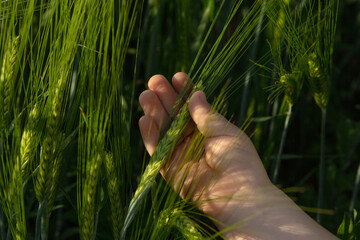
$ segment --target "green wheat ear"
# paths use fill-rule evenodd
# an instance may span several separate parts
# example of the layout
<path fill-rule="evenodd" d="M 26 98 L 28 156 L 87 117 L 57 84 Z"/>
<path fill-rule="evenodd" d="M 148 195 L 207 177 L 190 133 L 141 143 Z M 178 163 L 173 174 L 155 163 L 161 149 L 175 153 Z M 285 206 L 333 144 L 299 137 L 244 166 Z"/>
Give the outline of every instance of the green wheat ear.
<path fill-rule="evenodd" d="M 16 157 L 16 161 L 12 172 L 12 176 L 11 183 L 9 189 L 8 200 L 8 204 L 12 205 L 13 207 L 13 216 L 15 223 L 15 229 L 13 233 L 13 235 L 14 239 L 19 240 L 26 239 L 26 221 L 23 214 L 23 207 L 22 203 L 23 199 L 22 195 L 23 195 L 21 172 L 20 159 Z"/>
<path fill-rule="evenodd" d="M 81 239 L 93 239 L 94 231 L 95 214 L 96 194 L 96 190 L 98 186 L 98 180 L 100 172 L 101 164 L 102 163 L 100 154 L 96 153 L 93 157 L 92 162 L 88 164 L 90 165 L 89 170 L 89 174 L 86 178 L 84 195 L 83 196 L 83 205 L 81 210 L 80 233 Z"/>
<path fill-rule="evenodd" d="M 153 155 L 142 176 L 138 187 L 133 197 L 132 202 L 139 197 L 140 193 L 145 189 L 148 184 L 154 181 L 156 177 L 166 160 L 173 150 L 187 124 L 190 119 L 190 114 L 188 110 L 189 98 L 182 107 L 171 124 L 170 128 L 167 131 L 164 136 L 160 141 L 155 150 Z M 204 89 L 201 82 L 194 86 L 191 94 L 195 92 Z"/>
<path fill-rule="evenodd" d="M 15 80 L 13 79 L 15 63 L 18 49 L 19 37 L 14 38 L 9 40 L 9 42 L 7 43 L 2 63 L 0 79 L 0 111 L 1 115 L 0 122 L 0 131 L 7 127 L 8 124 L 10 123 L 11 107 L 14 101 L 13 102 L 15 87 Z"/>
<path fill-rule="evenodd" d="M 22 176 L 24 181 L 28 178 L 31 171 L 31 166 L 33 166 L 32 162 L 34 158 L 35 153 L 40 140 L 40 132 L 38 129 L 38 124 L 40 120 L 41 113 L 40 109 L 39 104 L 35 104 L 29 114 L 21 139 L 20 147 L 21 165 Z"/>
<path fill-rule="evenodd" d="M 320 63 L 320 61 L 318 57 L 315 53 L 312 53 L 308 55 L 307 59 L 308 67 L 309 79 L 309 83 L 311 90 L 312 90 L 314 99 L 317 104 L 321 109 L 325 109 L 327 106 L 329 99 L 329 84 L 326 78 Z"/>
<path fill-rule="evenodd" d="M 66 85 L 67 81 L 60 77 L 56 84 L 54 91 L 50 97 L 47 103 L 48 113 L 46 126 L 45 131 L 45 135 L 41 145 L 42 151 L 37 179 L 35 187 L 37 197 L 40 203 L 43 201 L 46 194 L 50 186 L 54 169 L 54 161 L 56 146 L 55 142 L 59 140 L 58 136 L 59 134 L 58 127 L 61 116 L 61 110 L 64 99 L 66 89 Z"/>
<path fill-rule="evenodd" d="M 107 188 L 109 196 L 110 203 L 111 209 L 111 218 L 113 230 L 114 239 L 119 239 L 120 235 L 121 226 L 123 215 L 121 200 L 120 191 L 119 193 L 120 185 L 116 171 L 115 164 L 113 157 L 111 154 L 107 154 L 106 157 L 105 161 L 105 165 L 107 176 Z"/>
<path fill-rule="evenodd" d="M 194 221 L 189 218 L 181 209 L 175 208 L 177 209 L 169 209 L 162 211 L 160 215 L 156 226 L 160 232 L 166 226 L 174 227 L 181 233 L 184 239 L 191 240 L 198 240 L 205 239 L 205 238 L 198 230 L 195 226 L 197 225 Z"/>
<path fill-rule="evenodd" d="M 285 97 L 289 104 L 294 105 L 294 104 L 298 98 L 299 95 L 301 90 L 301 84 L 300 80 L 301 76 L 301 73 L 286 73 L 288 74 L 284 74 L 280 77 L 279 81 L 282 85 L 284 90 Z"/>
<path fill-rule="evenodd" d="M 177 214 L 173 216 L 176 220 L 175 219 L 174 224 L 177 228 L 182 234 L 185 239 L 190 240 L 200 240 L 205 238 L 202 235 L 194 225 L 195 225 L 193 221 L 182 212 L 179 211 L 179 212 L 174 213 Z"/>

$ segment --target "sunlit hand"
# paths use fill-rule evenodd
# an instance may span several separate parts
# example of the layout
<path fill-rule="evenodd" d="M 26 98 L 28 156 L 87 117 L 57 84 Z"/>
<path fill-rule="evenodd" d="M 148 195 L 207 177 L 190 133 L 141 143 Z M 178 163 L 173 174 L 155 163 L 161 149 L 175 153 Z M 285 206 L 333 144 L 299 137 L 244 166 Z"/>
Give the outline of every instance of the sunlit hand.
<path fill-rule="evenodd" d="M 227 231 L 223 234 L 229 239 L 283 239 L 311 238 L 313 228 L 323 234 L 329 234 L 304 213 L 283 193 L 271 184 L 260 159 L 250 139 L 234 125 L 229 122 L 221 115 L 213 111 L 203 92 L 199 91 L 190 96 L 189 109 L 192 120 L 188 125 L 186 137 L 181 141 L 167 161 L 161 172 L 163 176 L 183 198 L 187 198 L 195 202 L 200 210 L 211 217 L 217 220 L 218 229 Z M 145 114 L 138 122 L 145 146 L 150 155 L 152 155 L 158 142 L 160 133 L 171 113 L 180 92 L 187 78 L 185 73 L 176 73 L 172 79 L 172 85 L 161 75 L 153 76 L 148 83 L 149 88 L 140 95 L 139 100 Z M 199 149 L 193 149 L 194 145 L 193 140 L 197 130 L 202 134 L 205 140 Z M 304 230 L 294 234 L 293 226 Z M 295 220 L 286 219 L 290 213 Z M 229 226 L 234 227 L 227 232 Z"/>

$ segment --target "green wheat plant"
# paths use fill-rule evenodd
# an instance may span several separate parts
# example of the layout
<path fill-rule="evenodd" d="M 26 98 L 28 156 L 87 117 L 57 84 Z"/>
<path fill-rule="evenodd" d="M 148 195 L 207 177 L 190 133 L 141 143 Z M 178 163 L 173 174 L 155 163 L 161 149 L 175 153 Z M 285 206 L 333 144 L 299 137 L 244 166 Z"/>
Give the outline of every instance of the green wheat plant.
<path fill-rule="evenodd" d="M 114 14 L 116 6 L 113 2 L 103 1 L 101 3 L 95 2 L 91 3 L 90 10 L 87 21 L 88 33 L 85 37 L 84 41 L 84 45 L 90 49 L 83 49 L 84 58 L 80 61 L 80 66 L 87 70 L 80 80 L 89 87 L 83 91 L 85 91 L 80 102 L 82 109 L 86 109 L 86 112 L 79 116 L 81 128 L 79 133 L 78 178 L 78 202 L 80 230 L 81 239 L 94 239 L 96 236 L 99 209 L 95 207 L 101 205 L 99 197 L 102 188 L 100 184 L 102 164 L 105 166 L 108 177 L 108 191 L 111 204 L 116 204 L 119 208 L 113 212 L 112 219 L 113 232 L 114 238 L 118 238 L 119 234 L 119 227 L 122 223 L 119 183 L 116 168 L 110 169 L 115 166 L 114 157 L 110 158 L 105 152 L 106 144 L 111 143 L 112 139 L 107 139 L 106 135 L 109 130 L 111 118 L 110 117 L 113 110 L 115 99 L 119 99 L 123 90 L 120 80 L 123 78 L 124 64 L 126 53 L 134 26 L 136 16 L 135 11 L 137 5 L 137 1 L 120 1 L 119 11 L 121 23 L 115 29 L 115 18 Z M 92 51 L 91 49 L 97 49 L 97 40 L 101 43 L 99 51 Z M 112 52 L 108 59 L 107 53 L 111 48 L 118 50 Z M 110 40 L 112 41 L 112 46 L 108 45 Z M 107 65 L 109 60 L 111 60 L 111 64 Z M 100 7 L 100 15 L 97 14 Z M 105 36 L 98 39 L 98 36 Z"/>
<path fill-rule="evenodd" d="M 276 5 L 280 8 L 278 11 L 273 8 L 268 8 L 268 14 L 269 20 L 273 29 L 273 39 L 271 43 L 269 43 L 271 52 L 273 56 L 274 61 L 272 69 L 260 65 L 260 67 L 271 73 L 277 77 L 273 84 L 265 89 L 270 92 L 269 99 L 270 103 L 274 103 L 283 93 L 283 106 L 286 105 L 288 109 L 287 109 L 283 130 L 281 134 L 279 149 L 272 166 L 271 173 L 271 179 L 273 183 L 277 182 L 281 164 L 281 158 L 283 151 L 293 107 L 297 100 L 301 91 L 303 83 L 303 75 L 301 67 L 303 61 L 301 54 L 296 46 L 297 42 L 293 40 L 297 37 L 291 35 L 299 30 L 295 28 L 295 24 L 298 12 L 292 13 L 290 12 L 291 1 L 277 1 Z M 286 52 L 287 61 L 289 62 L 289 66 L 286 66 L 281 56 L 283 52 Z M 276 107 L 273 108 L 276 112 Z M 288 26 L 290 26 L 290 31 Z"/>
<path fill-rule="evenodd" d="M 330 89 L 332 62 L 332 56 L 337 17 L 338 5 L 338 1 L 327 1 L 323 4 L 319 1 L 307 1 L 295 14 L 295 20 L 292 16 L 289 7 L 282 3 L 280 5 L 285 13 L 285 19 L 290 27 L 286 28 L 278 27 L 283 34 L 290 53 L 289 59 L 296 59 L 296 65 L 292 64 L 294 71 L 306 76 L 308 80 L 308 85 L 318 106 L 322 109 L 321 146 L 320 162 L 318 208 L 322 208 L 324 173 L 325 137 L 326 107 L 328 103 Z M 284 139 L 287 130 L 288 120 L 287 116 L 278 155 L 274 169 L 273 178 L 276 181 Z M 293 102 L 288 90 L 285 89 L 285 95 L 291 109 Z M 317 216 L 318 221 L 320 221 L 320 212 Z M 299 84 L 292 84 L 297 88 L 300 86 Z M 271 17 L 276 13 L 270 13 Z M 269 18 L 275 21 L 274 17 Z M 297 23 L 300 23 L 297 28 Z M 294 77 L 295 81 L 298 78 Z"/>
<path fill-rule="evenodd" d="M 318 5 L 316 28 L 312 31 L 313 33 L 312 38 L 315 44 L 312 54 L 310 51 L 307 59 L 308 67 L 308 80 L 310 89 L 312 92 L 316 103 L 320 108 L 322 112 L 321 117 L 321 142 L 320 155 L 319 178 L 318 209 L 323 208 L 325 168 L 325 131 L 327 106 L 329 101 L 329 95 L 332 78 L 332 60 L 335 37 L 339 3 L 338 1 L 325 1 L 322 4 L 319 0 Z M 317 213 L 317 221 L 321 223 L 321 214 Z M 308 8 L 312 9 L 313 5 Z"/>
<path fill-rule="evenodd" d="M 1 32 L 1 51 L 0 102 L 1 119 L 0 120 L 1 165 L 0 174 L 0 186 L 1 184 L 0 198 L 2 211 L 5 215 L 9 227 L 6 235 L 15 239 L 26 239 L 27 233 L 23 187 L 22 164 L 22 159 L 20 142 L 16 140 L 21 138 L 21 120 L 17 113 L 20 109 L 18 105 L 21 94 L 21 89 L 16 80 L 17 76 L 21 70 L 20 65 L 22 62 L 22 57 L 25 51 L 26 36 L 29 30 L 30 24 L 25 22 L 21 27 L 17 28 L 18 16 L 24 8 L 23 4 L 17 1 L 9 3 L 2 3 L 1 14 L 3 18 L 2 23 L 6 20 L 7 25 L 3 24 Z M 28 1 L 29 10 L 24 14 L 27 18 L 32 19 L 34 1 Z"/>

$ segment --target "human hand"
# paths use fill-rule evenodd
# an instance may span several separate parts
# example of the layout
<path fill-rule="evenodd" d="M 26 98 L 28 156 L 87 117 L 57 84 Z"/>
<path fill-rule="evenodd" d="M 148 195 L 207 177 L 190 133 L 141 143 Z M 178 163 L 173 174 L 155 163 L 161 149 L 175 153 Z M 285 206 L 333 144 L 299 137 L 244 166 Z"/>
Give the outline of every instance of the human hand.
<path fill-rule="evenodd" d="M 189 104 L 189 110 L 193 121 L 190 125 L 190 133 L 176 148 L 163 169 L 162 174 L 166 180 L 171 180 L 171 184 L 184 198 L 190 195 L 192 200 L 197 200 L 198 207 L 206 214 L 226 224 L 231 222 L 234 214 L 238 208 L 238 200 L 253 193 L 254 189 L 265 188 L 271 185 L 256 150 L 247 136 L 234 125 L 230 123 L 222 116 L 212 111 L 206 100 L 205 94 L 199 91 L 192 95 Z M 146 90 L 140 95 L 139 100 L 145 114 L 139 121 L 140 128 L 146 148 L 151 156 L 158 141 L 159 133 L 169 116 L 187 77 L 185 73 L 176 73 L 172 79 L 173 87 L 163 76 L 157 75 L 151 78 L 148 83 L 150 90 Z M 195 126 L 205 137 L 202 154 L 194 159 L 189 159 L 186 155 L 195 131 Z"/>
<path fill-rule="evenodd" d="M 161 172 L 166 181 L 184 198 L 194 201 L 199 209 L 209 216 L 217 220 L 216 224 L 221 231 L 230 226 L 235 227 L 230 231 L 225 232 L 224 236 L 228 239 L 296 239 L 296 237 L 309 237 L 312 232 L 305 231 L 294 234 L 292 227 L 307 227 L 304 229 L 313 229 L 322 233 L 328 233 L 314 222 L 304 213 L 282 192 L 272 185 L 268 177 L 260 159 L 250 139 L 234 125 L 229 122 L 221 115 L 213 111 L 203 92 L 197 91 L 191 97 L 189 103 L 189 110 L 192 120 L 189 124 L 186 136 L 177 146 L 167 161 Z M 182 87 L 187 79 L 187 75 L 183 73 L 178 73 L 173 76 L 172 81 L 173 87 L 162 75 L 155 75 L 148 82 L 149 89 L 140 94 L 139 100 L 145 114 L 138 122 L 145 146 L 149 154 L 152 155 L 159 139 L 159 134 L 171 113 Z M 192 143 L 197 129 L 204 137 L 204 144 L 197 150 L 198 154 L 186 154 L 192 150 Z M 285 224 L 289 229 L 280 228 Z"/>

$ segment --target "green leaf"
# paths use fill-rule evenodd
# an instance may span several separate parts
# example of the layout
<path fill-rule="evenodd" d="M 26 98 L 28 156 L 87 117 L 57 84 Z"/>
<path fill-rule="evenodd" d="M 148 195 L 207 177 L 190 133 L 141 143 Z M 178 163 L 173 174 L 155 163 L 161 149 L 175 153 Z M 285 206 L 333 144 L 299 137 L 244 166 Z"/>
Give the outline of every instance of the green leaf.
<path fill-rule="evenodd" d="M 355 237 L 355 239 L 359 239 L 360 233 L 360 219 L 357 218 L 357 212 L 354 208 L 353 212 L 354 224 L 353 233 Z"/>
<path fill-rule="evenodd" d="M 353 221 L 347 212 L 346 214 L 345 212 L 343 220 L 341 224 L 338 229 L 337 233 L 337 237 L 338 237 L 343 240 L 352 240 L 356 239 L 354 236 L 354 226 Z"/>

